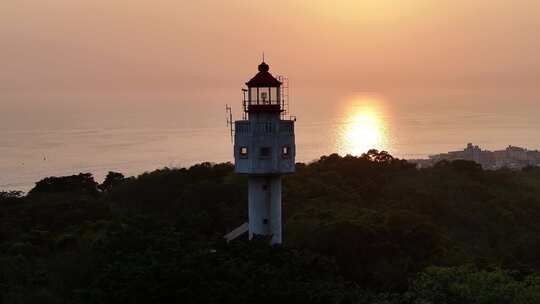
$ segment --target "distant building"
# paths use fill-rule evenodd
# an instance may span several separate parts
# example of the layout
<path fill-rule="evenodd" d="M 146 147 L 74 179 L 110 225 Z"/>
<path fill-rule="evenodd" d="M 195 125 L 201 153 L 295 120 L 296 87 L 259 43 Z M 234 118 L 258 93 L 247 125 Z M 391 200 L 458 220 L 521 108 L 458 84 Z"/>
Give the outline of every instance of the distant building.
<path fill-rule="evenodd" d="M 431 166 L 440 161 L 445 160 L 451 161 L 456 160 L 467 160 L 477 162 L 485 169 L 497 169 L 501 168 L 520 169 L 527 166 L 540 166 L 540 151 L 527 149 L 510 145 L 504 150 L 492 151 L 486 150 L 482 150 L 479 146 L 468 143 L 466 148 L 460 151 L 453 151 L 429 156 L 429 159 L 424 159 L 408 160 L 411 162 L 416 163 L 419 168 L 423 168 Z"/>

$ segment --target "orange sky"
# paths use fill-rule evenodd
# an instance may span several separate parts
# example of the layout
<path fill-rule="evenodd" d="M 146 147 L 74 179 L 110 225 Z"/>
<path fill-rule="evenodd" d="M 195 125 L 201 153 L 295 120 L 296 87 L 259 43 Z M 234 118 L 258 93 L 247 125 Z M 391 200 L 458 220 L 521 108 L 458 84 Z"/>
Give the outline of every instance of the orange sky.
<path fill-rule="evenodd" d="M 255 70 L 263 50 L 273 71 L 286 73 L 294 82 L 297 97 L 309 97 L 308 90 L 321 89 L 341 90 L 345 92 L 366 91 L 384 94 L 396 90 L 523 90 L 531 93 L 522 97 L 532 102 L 538 102 L 536 91 L 540 77 L 540 17 L 540 0 L 374 0 L 246 1 L 116 0 L 0 0 L 0 102 L 4 108 L 43 103 L 52 104 L 69 101 L 82 107 L 89 104 L 109 103 L 114 100 L 136 100 L 141 96 L 154 96 L 153 101 L 172 101 L 188 103 L 192 100 L 214 98 L 221 104 L 225 98 L 234 104 L 241 94 L 234 95 Z"/>

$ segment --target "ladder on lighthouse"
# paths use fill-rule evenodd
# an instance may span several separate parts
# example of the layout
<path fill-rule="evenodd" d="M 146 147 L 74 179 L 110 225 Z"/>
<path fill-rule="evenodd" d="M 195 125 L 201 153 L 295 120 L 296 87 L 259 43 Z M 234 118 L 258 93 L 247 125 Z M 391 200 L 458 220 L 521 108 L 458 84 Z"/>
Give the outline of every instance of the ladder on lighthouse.
<path fill-rule="evenodd" d="M 282 103 L 284 111 L 281 113 L 281 117 L 283 120 L 289 111 L 289 82 L 288 77 L 282 75 L 278 75 L 277 77 L 280 82 L 282 82 L 282 84 L 280 94 L 281 103 Z"/>

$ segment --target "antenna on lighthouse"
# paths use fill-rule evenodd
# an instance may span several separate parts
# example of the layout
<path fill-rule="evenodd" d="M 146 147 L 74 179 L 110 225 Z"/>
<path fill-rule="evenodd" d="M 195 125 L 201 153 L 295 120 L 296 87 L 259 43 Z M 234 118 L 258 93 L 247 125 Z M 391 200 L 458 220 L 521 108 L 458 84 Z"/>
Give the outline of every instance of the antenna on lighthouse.
<path fill-rule="evenodd" d="M 234 136 L 234 132 L 233 123 L 234 125 L 232 114 L 232 109 L 230 106 L 226 105 L 226 122 L 228 127 L 230 127 L 230 135 L 231 143 L 234 143 L 234 139 L 233 141 Z"/>

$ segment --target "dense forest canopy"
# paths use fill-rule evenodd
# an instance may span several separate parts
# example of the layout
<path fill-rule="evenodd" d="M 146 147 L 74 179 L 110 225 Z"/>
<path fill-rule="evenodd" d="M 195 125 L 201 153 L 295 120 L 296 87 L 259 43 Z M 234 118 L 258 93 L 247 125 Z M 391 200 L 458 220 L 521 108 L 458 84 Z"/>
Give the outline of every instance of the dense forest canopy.
<path fill-rule="evenodd" d="M 478 164 L 466 161 L 441 162 L 432 168 L 420 169 L 387 153 L 373 150 L 359 157 L 328 155 L 308 164 L 297 164 L 297 172 L 284 178 L 283 196 L 284 245 L 274 249 L 262 241 L 238 240 L 227 244 L 222 236 L 247 220 L 247 178 L 233 173 L 233 164 L 200 163 L 189 168 L 165 168 L 130 178 L 114 171 L 99 185 L 89 173 L 63 177 L 50 177 L 39 181 L 27 195 L 16 191 L 0 192 L 0 303 L 157 303 L 170 302 L 195 303 L 271 303 L 280 302 L 317 303 L 540 303 L 540 169 L 484 171 Z"/>

